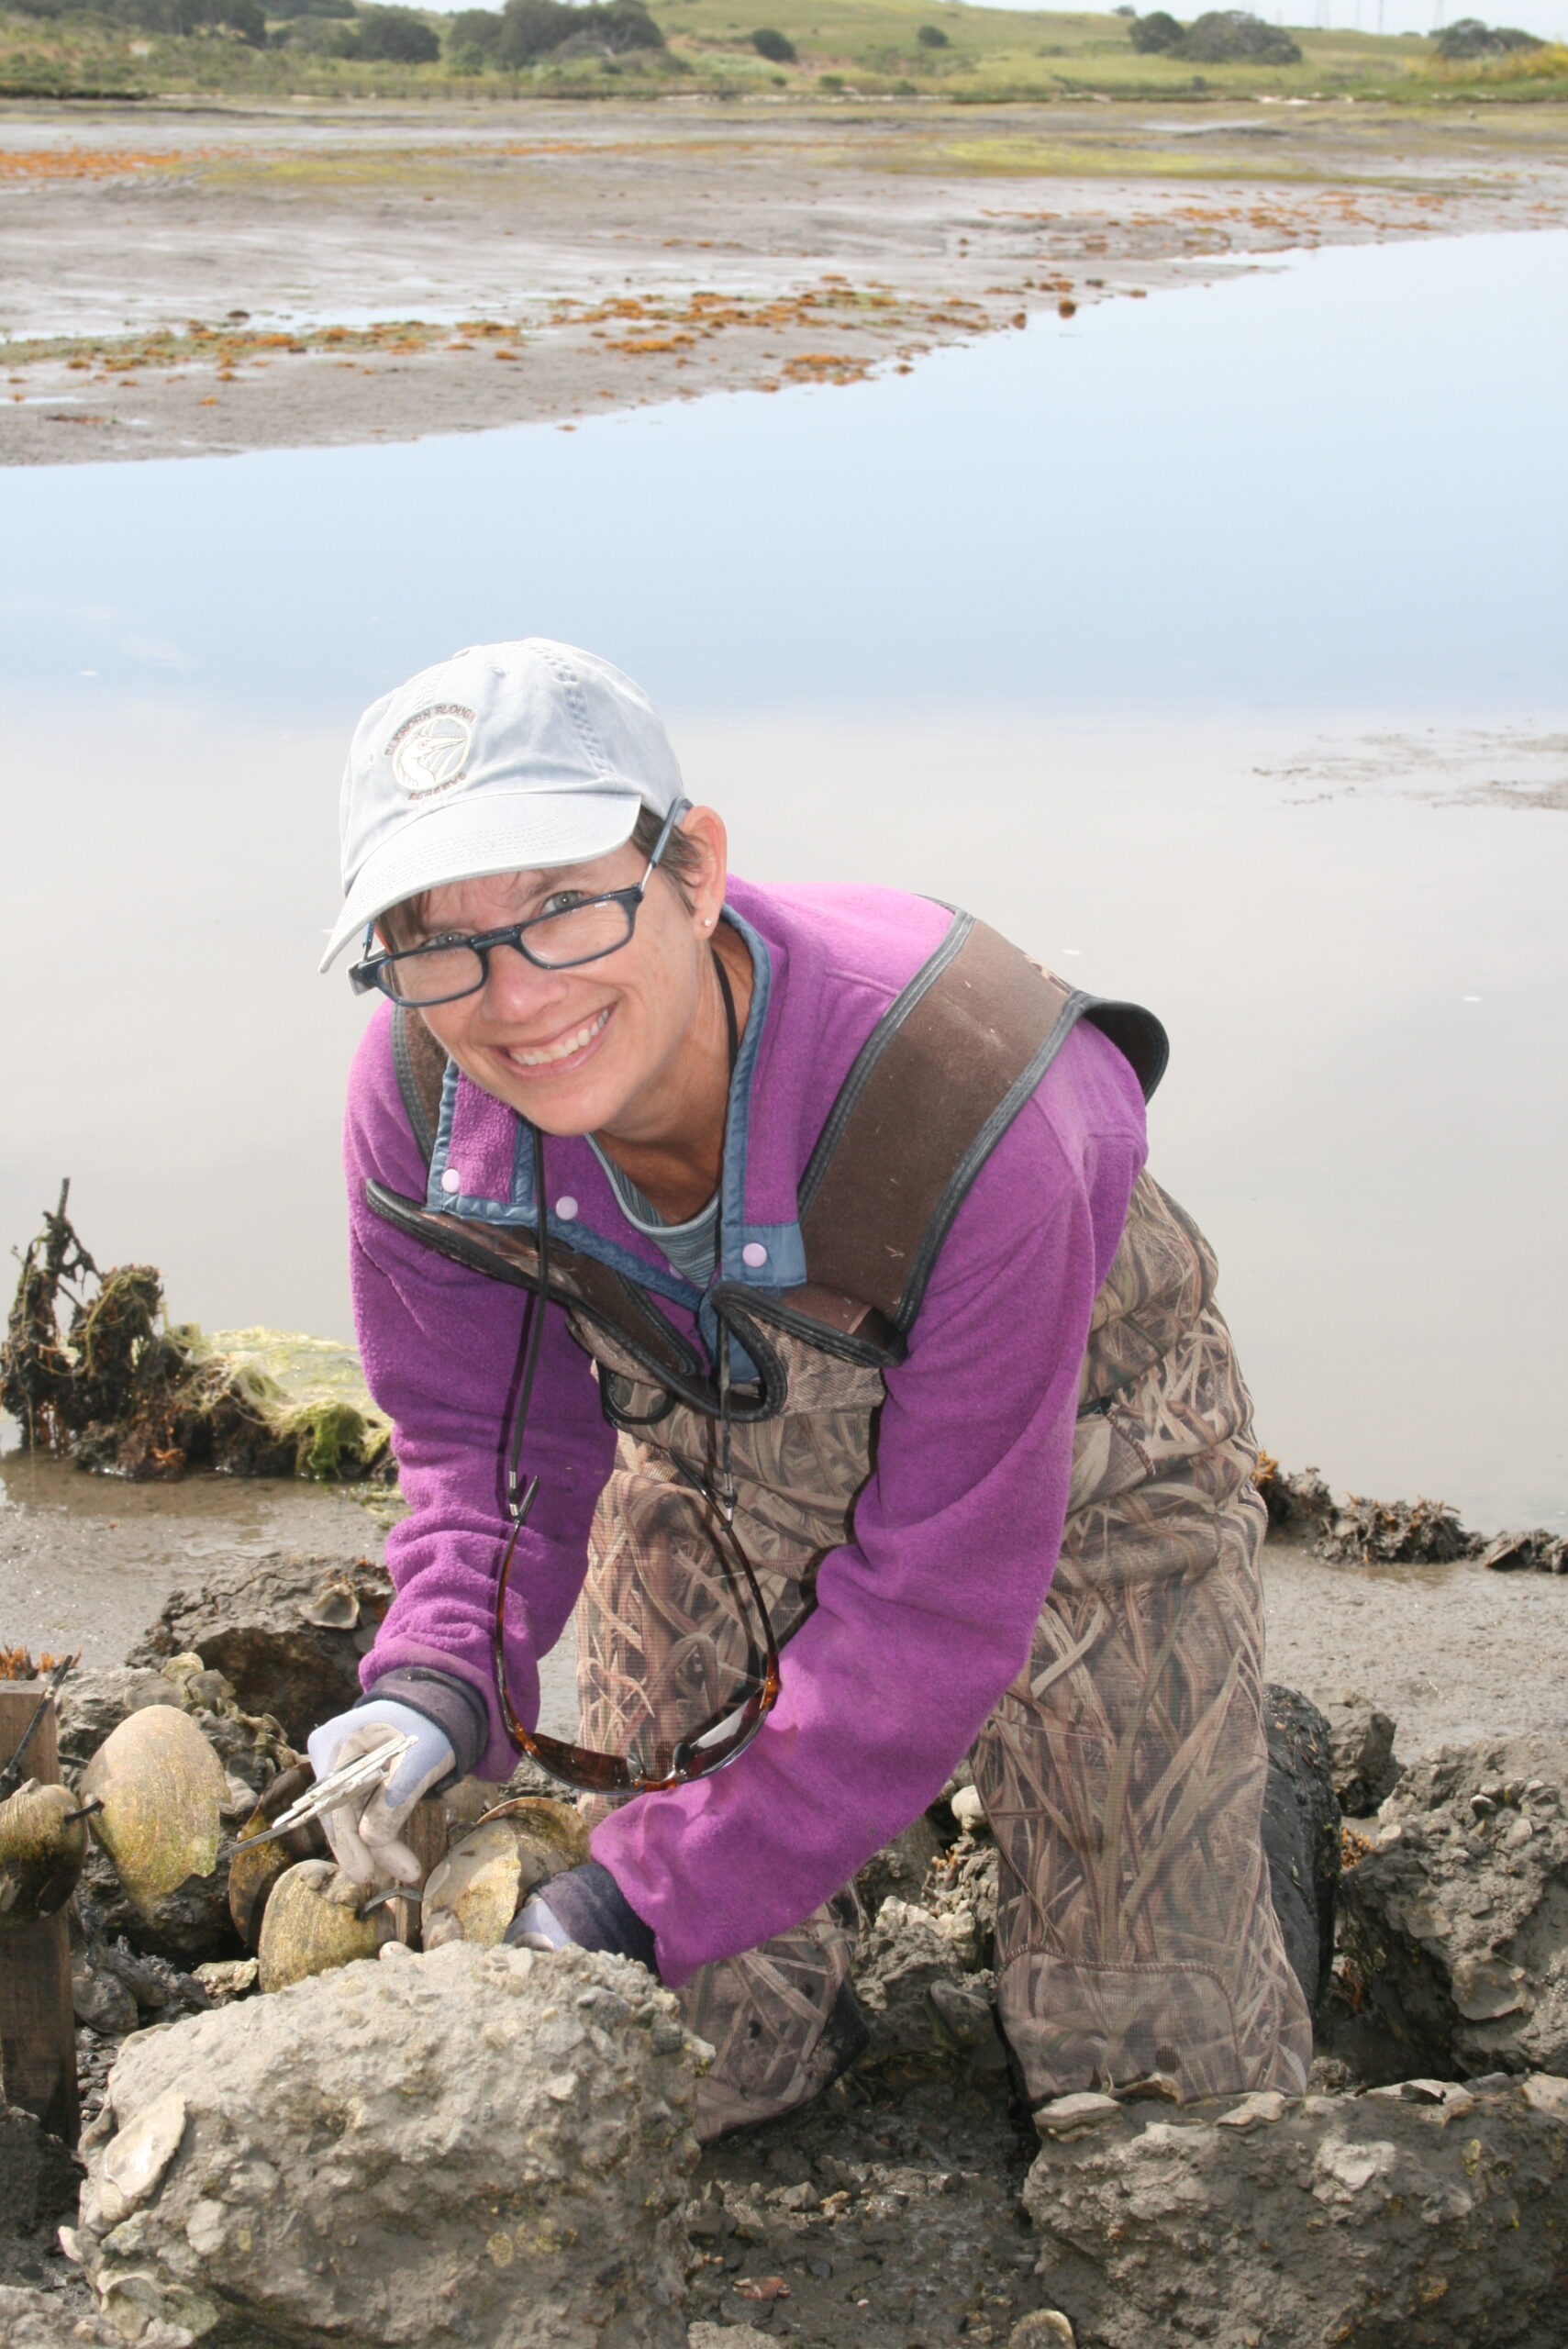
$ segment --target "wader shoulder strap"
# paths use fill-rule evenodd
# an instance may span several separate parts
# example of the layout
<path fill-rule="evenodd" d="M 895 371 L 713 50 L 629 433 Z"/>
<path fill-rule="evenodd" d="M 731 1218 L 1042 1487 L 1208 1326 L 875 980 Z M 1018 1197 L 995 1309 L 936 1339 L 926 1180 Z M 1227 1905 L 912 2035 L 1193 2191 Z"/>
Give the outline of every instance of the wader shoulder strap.
<path fill-rule="evenodd" d="M 945 1237 L 973 1181 L 1082 1018 L 1099 1028 L 1131 1063 L 1147 1098 L 1160 1081 L 1169 1052 L 1164 1030 L 1154 1016 L 1134 1005 L 1103 1001 L 1066 986 L 973 917 L 957 912 L 942 942 L 885 1011 L 852 1063 L 812 1152 L 798 1195 L 807 1283 L 779 1297 L 721 1281 L 713 1297 L 761 1367 L 764 1397 L 751 1417 L 778 1408 L 757 1321 L 770 1322 L 850 1359 L 884 1365 L 900 1356 Z M 662 1384 L 706 1409 L 711 1401 L 698 1356 L 642 1288 L 621 1274 L 558 1242 L 551 1288 L 621 1341 Z M 442 1253 L 494 1276 L 531 1286 L 536 1265 L 531 1238 L 522 1230 L 465 1224 L 370 1183 L 366 1198 L 376 1212 Z M 447 1057 L 417 1014 L 401 1006 L 394 1013 L 394 1063 L 409 1122 L 428 1165 L 437 1133 Z"/>
<path fill-rule="evenodd" d="M 1163 1073 L 1169 1045 L 1159 1020 L 1134 1005 L 1101 1002 L 1045 973 L 988 927 L 959 912 L 940 947 L 893 1003 L 857 1056 L 815 1148 L 801 1186 L 801 1224 L 810 1281 L 870 1306 L 902 1334 L 914 1321 L 946 1233 L 982 1166 L 1039 1084 L 1081 1017 L 1102 1030 L 1133 1066 L 1147 1098 Z"/>

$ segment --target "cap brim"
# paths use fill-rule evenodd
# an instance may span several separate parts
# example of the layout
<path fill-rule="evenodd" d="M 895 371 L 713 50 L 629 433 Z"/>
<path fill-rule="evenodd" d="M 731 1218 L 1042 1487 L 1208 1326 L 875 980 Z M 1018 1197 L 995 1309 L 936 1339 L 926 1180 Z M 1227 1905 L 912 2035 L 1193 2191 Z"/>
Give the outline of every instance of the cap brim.
<path fill-rule="evenodd" d="M 497 874 L 574 864 L 606 854 L 629 839 L 643 804 L 635 791 L 492 794 L 431 808 L 410 820 L 368 859 L 354 879 L 318 968 L 325 973 L 346 944 L 392 906 L 431 888 Z"/>

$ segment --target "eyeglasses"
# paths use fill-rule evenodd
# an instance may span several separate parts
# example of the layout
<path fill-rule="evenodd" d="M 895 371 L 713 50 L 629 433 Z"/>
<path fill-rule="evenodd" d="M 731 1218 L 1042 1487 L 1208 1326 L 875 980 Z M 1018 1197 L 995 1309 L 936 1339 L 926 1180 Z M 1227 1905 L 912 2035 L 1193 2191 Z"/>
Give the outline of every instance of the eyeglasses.
<path fill-rule="evenodd" d="M 490 953 L 499 946 L 510 946 L 538 968 L 551 970 L 577 967 L 617 952 L 632 939 L 638 909 L 675 827 L 691 804 L 678 799 L 665 819 L 640 882 L 626 888 L 573 901 L 523 921 L 473 936 L 441 938 L 412 950 L 368 954 L 350 968 L 350 977 L 356 994 L 378 989 L 397 1003 L 431 1008 L 477 993 L 487 984 Z M 366 932 L 367 948 L 374 928 Z"/>
<path fill-rule="evenodd" d="M 568 1787 L 597 1794 L 628 1794 L 664 1790 L 706 1776 L 735 1760 L 757 1736 L 780 1691 L 779 1653 L 757 1574 L 733 1526 L 736 1497 L 730 1454 L 729 1338 L 721 1322 L 717 1348 L 717 1474 L 710 1482 L 686 1468 L 684 1481 L 659 1488 L 660 1508 L 689 1507 L 696 1516 L 734 1617 L 732 1628 L 745 1639 L 745 1663 L 715 1705 L 716 1642 L 687 1620 L 667 1642 L 672 1662 L 668 1686 L 644 1687 L 637 1692 L 646 1725 L 637 1748 L 621 1756 L 528 1731 L 512 1707 L 505 1665 L 506 1607 L 515 1551 L 539 1487 L 537 1475 L 518 1491 L 522 1442 L 539 1353 L 549 1276 L 549 1239 L 541 1136 L 533 1130 L 538 1287 L 529 1295 L 507 1472 L 507 1505 L 514 1522 L 498 1567 L 492 1631 L 492 1663 L 502 1723 L 513 1746 Z M 673 1593 L 659 1590 L 650 1594 L 662 1624 L 680 1611 Z M 690 1681 L 700 1680 L 706 1700 L 695 1722 Z"/>

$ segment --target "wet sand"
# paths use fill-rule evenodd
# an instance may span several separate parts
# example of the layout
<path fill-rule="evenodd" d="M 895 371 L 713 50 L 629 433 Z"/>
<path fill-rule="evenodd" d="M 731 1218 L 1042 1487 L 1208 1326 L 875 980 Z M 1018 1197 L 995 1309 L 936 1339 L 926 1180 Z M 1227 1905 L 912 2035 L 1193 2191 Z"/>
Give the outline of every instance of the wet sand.
<path fill-rule="evenodd" d="M 1568 1686 L 1562 1668 L 1568 1629 L 1568 1577 L 1490 1572 L 1472 1563 L 1372 1569 L 1325 1563 L 1306 1548 L 1275 1539 L 1264 1550 L 1268 1676 L 1325 1702 L 1354 1690 L 1396 1718 L 1397 1757 L 1408 1764 L 1432 1745 L 1527 1733 L 1568 1735 Z"/>
<path fill-rule="evenodd" d="M 384 1534 L 373 1512 L 388 1497 L 373 1495 L 368 1509 L 341 1491 L 301 1482 L 194 1475 L 172 1484 L 133 1484 L 82 1474 L 68 1463 L 10 1453 L 0 1457 L 0 1647 L 21 1645 L 37 1654 L 79 1653 L 84 1666 L 116 1665 L 157 1617 L 172 1588 L 200 1586 L 209 1562 L 290 1550 L 328 1557 L 380 1558 Z M 571 1734 L 576 1720 L 574 1645 L 570 1634 L 547 1660 L 542 1675 L 541 1728 Z"/>
<path fill-rule="evenodd" d="M 1373 1570 L 1324 1564 L 1307 1549 L 1276 1539 L 1265 1550 L 1269 1676 L 1327 1701 L 1356 1689 L 1396 1718 L 1400 1757 L 1409 1762 L 1430 1744 L 1532 1731 L 1568 1735 L 1568 1687 L 1561 1669 L 1568 1612 L 1568 1577 L 1492 1574 L 1471 1564 Z M 58 1653 L 80 1649 L 86 1665 L 116 1664 L 157 1616 L 171 1588 L 200 1583 L 207 1560 L 293 1549 L 328 1555 L 379 1556 L 383 1533 L 371 1514 L 344 1494 L 305 1484 L 194 1475 L 173 1485 L 129 1485 L 83 1475 L 65 1464 L 8 1455 L 0 1464 L 0 1642 Z M 543 1727 L 566 1735 L 574 1726 L 574 1643 L 569 1634 L 545 1664 Z"/>
<path fill-rule="evenodd" d="M 12 106 L 0 112 L 0 177 L 9 270 L 0 298 L 0 462 L 30 465 L 397 439 L 583 416 L 720 390 L 845 382 L 1034 316 L 1212 279 L 1255 257 L 1322 245 L 1568 223 L 1561 109 L 1513 108 L 1451 121 L 1350 103 L 1232 107 L 832 106 L 784 109 L 683 100 L 637 107 L 541 106 L 223 108 Z"/>

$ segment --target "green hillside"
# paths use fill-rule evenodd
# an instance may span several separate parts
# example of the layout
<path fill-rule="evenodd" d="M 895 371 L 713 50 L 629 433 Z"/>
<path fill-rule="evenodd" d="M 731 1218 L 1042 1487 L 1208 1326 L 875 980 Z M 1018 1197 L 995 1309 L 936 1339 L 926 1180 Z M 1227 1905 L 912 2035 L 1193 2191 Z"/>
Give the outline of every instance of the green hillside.
<path fill-rule="evenodd" d="M 1011 11 L 940 0 L 757 0 L 753 17 L 743 0 L 609 0 L 568 12 L 555 0 L 513 0 L 501 48 L 494 12 L 437 13 L 336 0 L 0 0 L 0 95 L 146 96 L 181 93 L 353 97 L 595 98 L 706 95 L 765 103 L 933 100 L 952 104 L 1105 100 L 1184 102 L 1357 97 L 1435 105 L 1568 99 L 1568 46 L 1540 44 L 1499 54 L 1445 61 L 1429 38 L 1275 28 L 1251 18 L 1260 47 L 1284 47 L 1285 58 L 1223 55 L 1227 20 L 1159 19 L 1180 37 L 1175 47 L 1154 48 L 1129 11 L 1107 14 Z M 517 34 L 517 9 L 533 12 L 532 49 Z"/>

